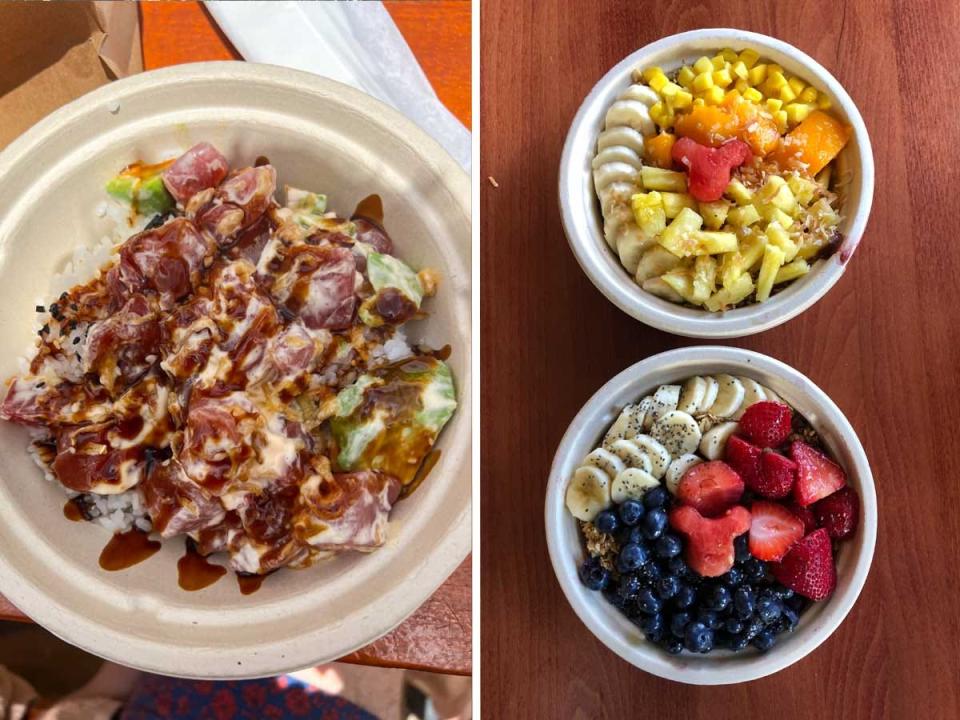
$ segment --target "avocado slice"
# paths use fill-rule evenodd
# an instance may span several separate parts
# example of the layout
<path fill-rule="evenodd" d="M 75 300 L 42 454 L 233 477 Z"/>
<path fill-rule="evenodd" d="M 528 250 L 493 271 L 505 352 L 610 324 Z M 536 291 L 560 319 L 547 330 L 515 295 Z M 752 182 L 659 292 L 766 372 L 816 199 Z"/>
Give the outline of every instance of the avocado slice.
<path fill-rule="evenodd" d="M 378 301 L 383 294 L 389 291 L 399 293 L 412 307 L 411 314 L 419 310 L 423 299 L 424 291 L 421 281 L 416 272 L 398 258 L 370 250 L 366 254 L 368 278 L 376 294 L 364 301 L 359 310 L 359 317 L 367 326 L 376 327 L 383 324 L 384 320 L 377 311 Z"/>
<path fill-rule="evenodd" d="M 174 200 L 165 187 L 160 173 L 145 177 L 124 170 L 118 175 L 109 181 L 106 186 L 107 193 L 120 201 L 131 205 L 132 209 L 138 214 L 146 216 L 169 211 L 174 207 Z"/>
<path fill-rule="evenodd" d="M 342 471 L 377 470 L 396 476 L 404 486 L 413 481 L 420 466 L 442 429 L 452 416 L 457 406 L 456 392 L 450 368 L 441 360 L 428 356 L 420 356 L 379 371 L 363 375 L 338 394 L 338 411 L 330 421 L 332 433 L 337 446 L 336 465 Z"/>

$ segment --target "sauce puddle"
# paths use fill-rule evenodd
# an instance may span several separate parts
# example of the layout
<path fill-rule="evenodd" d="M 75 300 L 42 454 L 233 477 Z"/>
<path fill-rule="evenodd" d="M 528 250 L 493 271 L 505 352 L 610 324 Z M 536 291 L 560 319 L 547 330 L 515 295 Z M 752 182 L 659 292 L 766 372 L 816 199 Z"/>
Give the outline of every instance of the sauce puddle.
<path fill-rule="evenodd" d="M 353 214 L 352 218 L 362 217 L 371 220 L 377 224 L 382 226 L 384 212 L 381 197 L 377 194 L 373 194 L 366 197 L 359 202 Z"/>
<path fill-rule="evenodd" d="M 108 571 L 116 571 L 128 568 L 145 560 L 157 552 L 162 544 L 158 541 L 150 540 L 148 535 L 138 530 L 132 530 L 122 533 L 118 533 L 114 535 L 100 554 L 99 563 L 100 567 Z"/>
<path fill-rule="evenodd" d="M 211 563 L 203 556 L 197 552 L 192 541 L 188 540 L 185 554 L 178 561 L 178 584 L 185 591 L 197 591 L 212 585 L 228 572 L 225 567 Z"/>
<path fill-rule="evenodd" d="M 240 591 L 243 595 L 249 595 L 255 592 L 260 588 L 266 577 L 265 575 L 242 575 L 238 574 L 237 577 L 238 584 Z"/>
<path fill-rule="evenodd" d="M 69 520 L 76 522 L 86 521 L 83 511 L 75 498 L 72 498 L 66 502 L 63 508 L 63 515 Z"/>

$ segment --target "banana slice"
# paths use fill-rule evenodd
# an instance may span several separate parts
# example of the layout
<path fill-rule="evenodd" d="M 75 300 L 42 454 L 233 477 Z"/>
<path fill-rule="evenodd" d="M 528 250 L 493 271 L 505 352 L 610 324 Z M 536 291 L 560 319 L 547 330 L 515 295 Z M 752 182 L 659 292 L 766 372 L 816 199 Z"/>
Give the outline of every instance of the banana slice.
<path fill-rule="evenodd" d="M 648 292 L 657 297 L 676 303 L 683 303 L 683 298 L 673 288 L 659 277 L 653 277 L 642 281 L 641 286 L 644 291 Z"/>
<path fill-rule="evenodd" d="M 594 170 L 605 164 L 617 162 L 630 165 L 638 170 L 642 169 L 642 162 L 636 152 L 631 148 L 624 146 L 610 146 L 600 151 L 592 161 L 592 166 Z"/>
<path fill-rule="evenodd" d="M 637 100 L 628 99 L 615 101 L 609 108 L 605 116 L 605 128 L 624 126 L 633 128 L 645 136 L 653 135 L 657 130 L 650 116 L 649 109 L 646 104 Z"/>
<path fill-rule="evenodd" d="M 734 432 L 738 424 L 735 422 L 724 422 L 712 428 L 703 434 L 699 447 L 700 453 L 707 459 L 712 461 L 722 459 L 728 439 Z"/>
<path fill-rule="evenodd" d="M 619 504 L 628 499 L 641 500 L 646 491 L 661 484 L 649 472 L 636 468 L 630 468 L 619 474 L 613 482 L 611 493 L 612 500 Z"/>
<path fill-rule="evenodd" d="M 617 418 L 604 437 L 602 444 L 603 448 L 610 450 L 612 445 L 615 441 L 626 437 L 628 431 L 634 427 L 640 428 L 642 426 L 643 416 L 638 404 L 634 404 L 625 406 Z"/>
<path fill-rule="evenodd" d="M 659 479 L 663 476 L 671 460 L 671 456 L 665 447 L 661 443 L 651 436 L 643 434 L 632 439 L 643 452 L 647 454 L 651 461 L 652 465 L 650 474 L 655 478 Z"/>
<path fill-rule="evenodd" d="M 627 467 L 625 463 L 615 454 L 603 448 L 597 448 L 587 455 L 583 460 L 582 465 L 587 466 L 593 466 L 605 472 L 610 478 L 614 478 Z"/>
<path fill-rule="evenodd" d="M 665 414 L 656 422 L 651 430 L 652 437 L 661 443 L 671 457 L 676 457 L 694 452 L 698 448 L 702 435 L 697 421 L 688 413 L 677 410 L 673 410 Z"/>
<path fill-rule="evenodd" d="M 650 409 L 645 416 L 644 421 L 644 430 L 650 430 L 657 421 L 667 413 L 676 409 L 681 389 L 679 385 L 664 385 L 659 387 L 653 395 Z"/>
<path fill-rule="evenodd" d="M 622 126 L 618 127 L 609 128 L 600 133 L 597 144 L 599 151 L 611 146 L 624 146 L 634 150 L 640 157 L 645 152 L 644 137 L 641 133 L 634 129 L 629 127 Z"/>
<path fill-rule="evenodd" d="M 744 388 L 738 379 L 728 374 L 722 374 L 715 377 L 719 387 L 716 399 L 707 412 L 717 417 L 724 418 L 732 417 L 739 410 L 744 398 Z"/>
<path fill-rule="evenodd" d="M 618 99 L 625 99 L 636 100 L 643 103 L 649 107 L 660 101 L 659 95 L 651 88 L 645 85 L 637 84 L 632 84 L 618 96 Z"/>
<path fill-rule="evenodd" d="M 779 395 L 770 389 L 764 386 L 761 386 L 764 392 L 767 400 L 783 404 L 787 404 Z"/>
<path fill-rule="evenodd" d="M 704 395 L 703 401 L 702 401 L 698 412 L 703 413 L 708 412 L 715 401 L 717 397 L 719 389 L 719 384 L 714 376 L 704 376 L 704 380 L 707 385 Z"/>
<path fill-rule="evenodd" d="M 604 472 L 593 466 L 582 466 L 575 471 L 567 490 L 565 498 L 567 507 L 570 513 L 579 520 L 592 521 L 596 515 L 611 505 L 610 481 Z"/>
<path fill-rule="evenodd" d="M 621 460 L 627 468 L 639 468 L 649 473 L 652 468 L 652 463 L 648 455 L 641 450 L 632 440 L 622 439 L 613 442 L 610 447 L 609 450 Z"/>
<path fill-rule="evenodd" d="M 682 387 L 677 406 L 677 410 L 690 414 L 694 414 L 700 411 L 706 393 L 708 384 L 704 377 L 696 376 L 687 380 Z"/>
<path fill-rule="evenodd" d="M 737 420 L 740 419 L 747 408 L 756 403 L 766 400 L 766 395 L 764 389 L 755 381 L 750 378 L 740 376 L 737 378 L 743 386 L 744 390 L 744 399 L 739 409 L 732 417 Z"/>
<path fill-rule="evenodd" d="M 670 493 L 675 495 L 680 482 L 684 474 L 693 466 L 703 462 L 702 458 L 695 454 L 690 453 L 681 456 L 674 459 L 669 466 L 665 475 L 665 484 Z"/>
<path fill-rule="evenodd" d="M 676 267 L 682 260 L 658 244 L 652 244 L 642 256 L 635 272 L 635 279 L 638 284 L 642 284 L 649 279 L 660 276 Z"/>

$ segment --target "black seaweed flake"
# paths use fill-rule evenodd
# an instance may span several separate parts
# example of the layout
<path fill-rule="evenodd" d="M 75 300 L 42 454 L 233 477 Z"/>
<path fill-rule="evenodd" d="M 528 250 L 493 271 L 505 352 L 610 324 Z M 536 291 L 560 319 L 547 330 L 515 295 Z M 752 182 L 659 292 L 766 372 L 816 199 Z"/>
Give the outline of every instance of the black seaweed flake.
<path fill-rule="evenodd" d="M 35 306 L 35 311 L 38 313 L 42 313 L 46 311 L 44 306 L 42 305 L 39 305 Z"/>

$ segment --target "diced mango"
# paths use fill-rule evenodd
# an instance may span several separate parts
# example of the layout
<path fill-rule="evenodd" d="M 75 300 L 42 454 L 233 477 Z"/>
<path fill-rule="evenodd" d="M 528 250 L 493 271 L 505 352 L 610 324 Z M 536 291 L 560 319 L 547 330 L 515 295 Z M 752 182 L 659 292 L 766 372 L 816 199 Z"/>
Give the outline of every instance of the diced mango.
<path fill-rule="evenodd" d="M 785 110 L 781 110 L 773 114 L 774 120 L 778 133 L 785 133 L 788 128 L 788 117 Z"/>
<path fill-rule="evenodd" d="M 739 58 L 737 53 L 733 49 L 728 47 L 722 49 L 720 54 L 726 62 L 733 63 L 737 62 Z"/>
<path fill-rule="evenodd" d="M 709 310 L 715 312 L 737 304 L 745 299 L 754 291 L 754 284 L 751 277 L 747 274 L 743 272 L 734 282 L 731 287 L 725 287 L 719 290 L 704 302 L 704 306 Z"/>
<path fill-rule="evenodd" d="M 742 50 L 739 55 L 739 59 L 748 69 L 753 68 L 759 59 L 759 54 L 756 50 L 749 48 Z"/>
<path fill-rule="evenodd" d="M 669 83 L 669 80 L 666 75 L 658 74 L 648 80 L 648 85 L 654 90 L 659 93 L 662 91 L 663 87 Z"/>
<path fill-rule="evenodd" d="M 694 79 L 692 85 L 692 89 L 694 92 L 701 93 L 705 92 L 714 86 L 712 71 L 710 72 L 700 72 Z"/>
<path fill-rule="evenodd" d="M 782 266 L 777 272 L 774 281 L 774 285 L 790 281 L 809 273 L 810 268 L 809 264 L 803 259 L 798 259 Z"/>
<path fill-rule="evenodd" d="M 820 94 L 817 100 L 817 105 L 818 109 L 823 110 L 829 110 L 832 106 L 832 102 L 829 97 L 824 94 Z"/>
<path fill-rule="evenodd" d="M 748 79 L 749 71 L 744 62 L 737 60 L 736 62 L 732 61 L 731 73 L 736 77 L 743 80 Z"/>
<path fill-rule="evenodd" d="M 716 70 L 712 73 L 713 84 L 722 88 L 728 87 L 733 81 L 730 71 L 725 68 Z"/>
<path fill-rule="evenodd" d="M 722 227 L 728 216 L 730 209 L 730 201 L 719 200 L 712 202 L 703 202 L 699 203 L 699 214 L 703 217 L 705 226 L 713 230 L 718 230 Z"/>
<path fill-rule="evenodd" d="M 767 78 L 768 66 L 765 64 L 759 64 L 749 69 L 747 78 L 749 83 L 753 86 L 761 85 Z"/>
<path fill-rule="evenodd" d="M 791 103 L 797 98 L 797 94 L 788 83 L 779 88 L 779 98 L 785 103 Z"/>
<path fill-rule="evenodd" d="M 719 53 L 711 58 L 711 62 L 714 70 L 720 70 L 726 67 L 727 62 L 726 58 L 723 57 L 722 53 Z"/>
<path fill-rule="evenodd" d="M 671 168 L 673 164 L 672 155 L 672 149 L 676 139 L 675 135 L 666 132 L 662 132 L 646 139 L 644 143 L 645 157 L 647 161 L 660 168 L 667 169 Z"/>
<path fill-rule="evenodd" d="M 699 208 L 696 201 L 691 195 L 684 193 L 663 192 L 661 194 L 664 211 L 668 219 L 674 219 L 685 207 L 695 211 Z"/>
<path fill-rule="evenodd" d="M 686 173 L 648 166 L 644 166 L 641 170 L 641 180 L 645 189 L 650 190 L 657 190 L 675 192 L 687 192 Z"/>
<path fill-rule="evenodd" d="M 714 85 L 702 94 L 702 96 L 708 105 L 719 105 L 724 102 L 725 94 L 720 86 Z"/>
<path fill-rule="evenodd" d="M 769 298 L 777 272 L 784 263 L 784 252 L 779 248 L 769 243 L 765 249 L 763 259 L 757 281 L 756 290 L 756 298 L 757 302 L 764 302 Z"/>
<path fill-rule="evenodd" d="M 810 113 L 814 108 L 810 105 L 798 102 L 794 102 L 786 105 L 785 110 L 787 114 L 788 122 L 791 125 L 797 125 L 809 116 Z"/>
<path fill-rule="evenodd" d="M 818 97 L 818 91 L 812 86 L 807 86 L 798 96 L 798 100 L 806 104 L 816 104 Z"/>
<path fill-rule="evenodd" d="M 763 100 L 763 96 L 760 91 L 753 87 L 747 87 L 742 93 L 744 98 L 750 102 L 758 104 Z"/>
<path fill-rule="evenodd" d="M 783 87 L 788 86 L 788 82 L 780 70 L 768 69 L 768 76 L 766 82 L 766 86 L 772 91 L 778 91 Z"/>
<path fill-rule="evenodd" d="M 683 87 L 689 90 L 696 75 L 696 74 L 690 67 L 685 65 L 678 71 L 677 78 L 678 83 Z"/>
<path fill-rule="evenodd" d="M 750 90 L 754 90 L 745 79 L 737 79 L 734 85 L 734 89 L 743 96 L 746 92 Z"/>
<path fill-rule="evenodd" d="M 783 101 L 778 98 L 769 98 L 764 103 L 767 109 L 772 113 L 779 111 L 783 108 Z"/>
<path fill-rule="evenodd" d="M 672 100 L 671 105 L 673 109 L 679 110 L 691 107 L 693 100 L 693 95 L 685 90 L 680 90 Z"/>
<path fill-rule="evenodd" d="M 705 56 L 702 56 L 695 61 L 693 65 L 693 69 L 695 73 L 699 74 L 712 72 L 714 68 L 711 59 Z"/>
<path fill-rule="evenodd" d="M 781 145 L 773 154 L 774 160 L 784 168 L 804 170 L 808 175 L 815 175 L 836 157 L 850 139 L 851 128 L 824 112 L 817 110 L 810 113 L 807 118 L 791 131 L 782 141 Z"/>
<path fill-rule="evenodd" d="M 697 253 L 693 252 L 698 248 L 698 241 L 692 237 L 693 233 L 699 231 L 702 226 L 703 220 L 701 216 L 689 208 L 683 208 L 674 219 L 659 236 L 658 241 L 662 246 L 678 257 L 687 257 Z"/>
<path fill-rule="evenodd" d="M 649 83 L 652 78 L 659 76 L 665 76 L 665 73 L 661 67 L 657 66 L 653 66 L 643 70 L 642 76 L 645 81 Z"/>
<path fill-rule="evenodd" d="M 806 85 L 799 77 L 793 77 L 788 80 L 788 84 L 796 95 L 799 96 L 803 91 L 806 87 Z"/>

